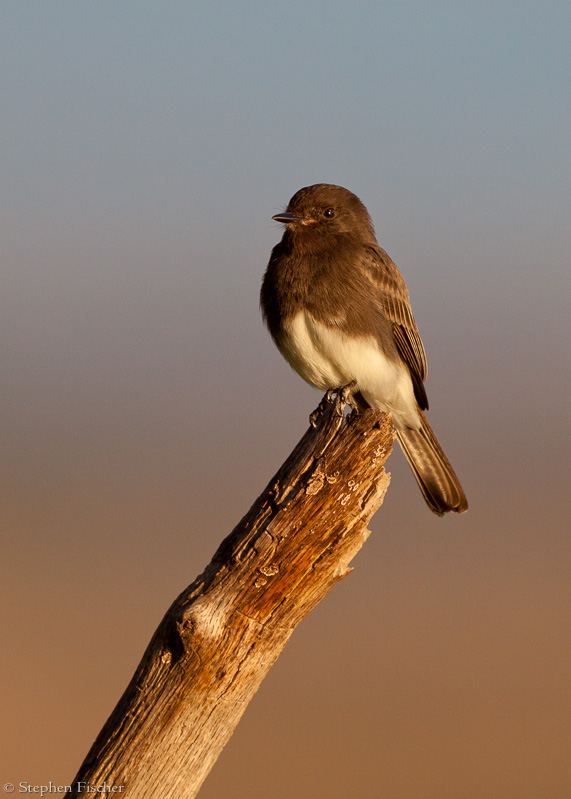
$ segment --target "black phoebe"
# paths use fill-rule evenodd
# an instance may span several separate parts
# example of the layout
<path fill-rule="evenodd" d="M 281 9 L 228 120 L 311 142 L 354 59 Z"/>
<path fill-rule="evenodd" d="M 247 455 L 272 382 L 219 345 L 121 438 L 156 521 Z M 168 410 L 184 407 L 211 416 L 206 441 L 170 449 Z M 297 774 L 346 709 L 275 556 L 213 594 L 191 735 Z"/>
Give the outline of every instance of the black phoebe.
<path fill-rule="evenodd" d="M 411 311 L 408 290 L 400 271 L 377 242 L 367 209 L 355 195 L 338 185 L 317 184 L 300 189 L 290 201 L 286 212 L 272 217 L 286 226 L 282 240 L 273 250 L 263 281 L 261 292 L 262 313 L 275 343 L 286 360 L 308 383 L 321 390 L 335 389 L 351 385 L 354 400 L 360 408 L 372 407 L 391 412 L 400 444 L 428 505 L 438 516 L 450 511 L 462 513 L 469 507 L 462 487 L 423 413 L 429 406 L 423 383 L 427 372 L 425 351 Z"/>

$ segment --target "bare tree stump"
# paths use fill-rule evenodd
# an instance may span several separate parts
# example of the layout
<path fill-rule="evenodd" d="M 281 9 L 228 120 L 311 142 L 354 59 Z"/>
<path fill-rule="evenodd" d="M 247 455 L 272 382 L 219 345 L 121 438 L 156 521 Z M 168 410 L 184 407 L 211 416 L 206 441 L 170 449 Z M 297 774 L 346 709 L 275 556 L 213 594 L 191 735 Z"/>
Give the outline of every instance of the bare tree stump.
<path fill-rule="evenodd" d="M 156 631 L 128 687 L 88 753 L 66 797 L 89 794 L 89 786 L 104 786 L 107 793 L 135 799 L 194 797 L 232 733 L 254 693 L 299 622 L 349 570 L 348 565 L 369 535 L 366 524 L 381 504 L 390 479 L 382 467 L 391 451 L 394 435 L 391 416 L 373 409 L 343 419 L 334 403 L 323 400 L 317 420 L 240 523 L 222 543 L 207 568 L 173 603 Z"/>

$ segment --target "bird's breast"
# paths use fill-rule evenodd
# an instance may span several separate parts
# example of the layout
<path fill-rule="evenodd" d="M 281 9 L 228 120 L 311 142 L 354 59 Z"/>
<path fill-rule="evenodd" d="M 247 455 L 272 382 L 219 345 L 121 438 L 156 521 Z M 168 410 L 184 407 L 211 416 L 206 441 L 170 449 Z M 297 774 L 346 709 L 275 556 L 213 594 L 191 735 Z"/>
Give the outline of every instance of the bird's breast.
<path fill-rule="evenodd" d="M 319 323 L 306 311 L 300 311 L 284 322 L 276 342 L 282 354 L 291 366 L 306 382 L 322 391 L 343 386 L 354 381 L 370 406 L 392 411 L 397 426 L 416 427 L 418 423 L 415 400 L 409 371 L 403 363 L 387 357 L 374 337 L 350 336 L 340 328 Z"/>

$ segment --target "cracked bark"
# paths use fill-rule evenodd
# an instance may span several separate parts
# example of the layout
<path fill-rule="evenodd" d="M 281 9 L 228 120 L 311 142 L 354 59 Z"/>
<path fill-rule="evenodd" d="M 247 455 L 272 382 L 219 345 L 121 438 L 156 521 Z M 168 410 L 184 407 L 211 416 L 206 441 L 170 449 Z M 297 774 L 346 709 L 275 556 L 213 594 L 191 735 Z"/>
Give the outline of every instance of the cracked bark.
<path fill-rule="evenodd" d="M 323 401 L 316 427 L 311 427 L 239 524 L 221 544 L 207 568 L 172 604 L 151 640 L 132 679 L 84 761 L 66 797 L 89 793 L 87 786 L 107 786 L 107 792 L 131 799 L 194 797 L 232 733 L 251 698 L 297 625 L 337 582 L 352 570 L 347 566 L 369 535 L 366 525 L 383 500 L 390 479 L 382 467 L 391 451 L 394 435 L 391 416 L 373 409 L 341 419 L 334 404 Z"/>

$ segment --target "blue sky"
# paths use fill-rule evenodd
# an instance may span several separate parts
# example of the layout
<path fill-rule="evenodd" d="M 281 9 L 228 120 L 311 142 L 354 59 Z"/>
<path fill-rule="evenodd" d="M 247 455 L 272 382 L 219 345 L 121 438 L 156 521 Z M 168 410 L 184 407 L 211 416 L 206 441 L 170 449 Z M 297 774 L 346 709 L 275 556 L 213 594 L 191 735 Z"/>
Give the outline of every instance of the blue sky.
<path fill-rule="evenodd" d="M 571 9 L 567 3 L 485 2 L 471 7 L 456 3 L 168 3 L 19 3 L 7 3 L 2 10 L 3 112 L 4 262 L 15 295 L 5 294 L 10 320 L 17 313 L 16 327 L 27 324 L 26 306 L 62 324 L 62 314 L 80 327 L 104 312 L 108 296 L 133 297 L 197 300 L 196 314 L 215 301 L 227 314 L 254 315 L 259 280 L 269 249 L 279 235 L 270 218 L 300 186 L 319 181 L 340 183 L 358 193 L 370 209 L 381 243 L 404 270 L 423 331 L 435 316 L 424 312 L 423 299 L 435 284 L 457 289 L 446 311 L 464 316 L 485 300 L 514 310 L 505 327 L 521 329 L 522 304 L 513 297 L 514 282 L 552 324 L 560 315 L 569 272 L 561 265 L 567 251 L 570 196 L 568 136 L 571 122 L 569 36 Z M 247 310 L 235 300 L 255 298 Z M 541 262 L 541 286 L 535 278 Z M 473 329 L 479 317 L 467 319 Z"/>

